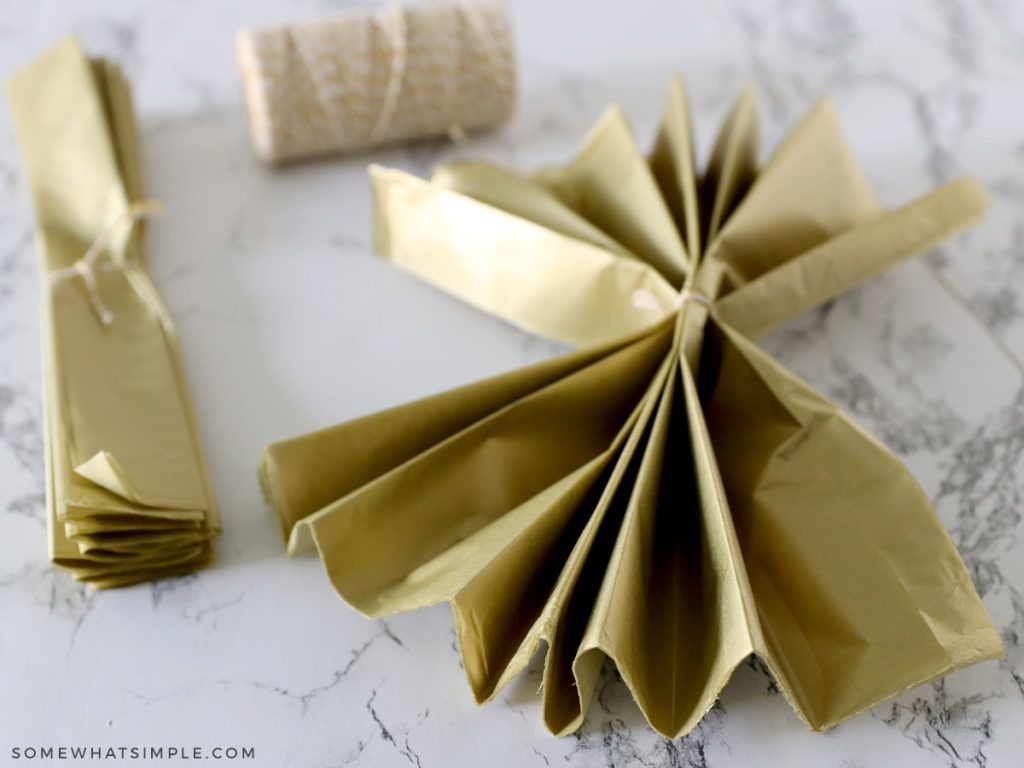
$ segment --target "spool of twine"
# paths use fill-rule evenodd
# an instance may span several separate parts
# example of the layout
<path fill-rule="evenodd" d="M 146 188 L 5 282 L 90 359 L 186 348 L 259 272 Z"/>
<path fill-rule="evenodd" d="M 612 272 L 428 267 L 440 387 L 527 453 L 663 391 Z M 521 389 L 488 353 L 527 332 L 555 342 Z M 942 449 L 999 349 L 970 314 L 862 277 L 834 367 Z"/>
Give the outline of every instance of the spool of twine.
<path fill-rule="evenodd" d="M 241 31 L 237 39 L 237 52 L 255 151 L 262 159 L 274 163 L 326 154 L 364 149 L 377 145 L 488 128 L 504 122 L 513 112 L 516 95 L 516 69 L 510 24 L 504 5 L 497 2 L 467 2 L 404 7 L 390 6 L 374 12 L 352 12 L 321 20 Z"/>

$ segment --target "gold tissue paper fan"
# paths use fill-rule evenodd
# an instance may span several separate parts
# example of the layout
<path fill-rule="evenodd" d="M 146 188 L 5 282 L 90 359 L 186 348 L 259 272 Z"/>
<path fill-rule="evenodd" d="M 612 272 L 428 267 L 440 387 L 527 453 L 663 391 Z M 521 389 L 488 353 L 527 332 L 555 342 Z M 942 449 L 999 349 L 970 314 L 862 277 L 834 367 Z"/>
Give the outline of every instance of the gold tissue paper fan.
<path fill-rule="evenodd" d="M 478 702 L 489 700 L 546 644 L 542 693 L 545 724 L 558 735 L 580 728 L 601 667 L 610 658 L 652 727 L 668 737 L 686 734 L 706 714 L 737 665 L 753 654 L 764 660 L 797 713 L 814 729 L 825 729 L 895 694 L 974 662 L 1001 656 L 1004 649 L 961 559 L 914 477 L 888 449 L 758 347 L 751 339 L 977 222 L 987 206 L 986 194 L 971 178 L 954 181 L 894 211 L 883 210 L 851 155 L 830 104 L 821 102 L 799 123 L 763 169 L 758 167 L 757 111 L 753 91 L 743 93 L 725 120 L 703 177 L 696 176 L 684 85 L 676 79 L 653 152 L 642 154 L 620 109 L 609 109 L 570 165 L 529 174 L 474 161 L 439 168 L 429 182 L 397 171 L 372 168 L 377 248 L 385 257 L 471 304 L 521 327 L 580 347 L 567 355 L 268 447 L 260 476 L 294 553 L 316 546 L 338 595 L 370 617 L 451 601 L 465 672 Z"/>

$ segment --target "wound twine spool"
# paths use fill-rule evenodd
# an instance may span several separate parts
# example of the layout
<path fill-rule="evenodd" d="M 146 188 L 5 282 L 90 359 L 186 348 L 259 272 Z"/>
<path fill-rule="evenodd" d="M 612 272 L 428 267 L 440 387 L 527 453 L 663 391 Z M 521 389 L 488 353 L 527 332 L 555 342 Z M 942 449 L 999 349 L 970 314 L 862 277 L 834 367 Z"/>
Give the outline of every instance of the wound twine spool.
<path fill-rule="evenodd" d="M 270 163 L 367 148 L 377 145 L 493 127 L 512 115 L 516 94 L 515 58 L 509 21 L 504 5 L 493 1 L 401 7 L 391 5 L 375 12 L 350 12 L 327 19 L 241 31 L 237 41 L 237 54 L 249 116 L 252 141 L 258 155 Z"/>

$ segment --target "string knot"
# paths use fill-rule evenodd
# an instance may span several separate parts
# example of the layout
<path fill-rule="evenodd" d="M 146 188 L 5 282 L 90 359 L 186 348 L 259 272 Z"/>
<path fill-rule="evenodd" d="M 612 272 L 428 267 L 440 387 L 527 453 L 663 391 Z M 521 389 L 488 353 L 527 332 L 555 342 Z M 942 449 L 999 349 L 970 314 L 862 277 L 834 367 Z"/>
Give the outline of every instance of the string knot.
<path fill-rule="evenodd" d="M 684 289 L 679 296 L 679 305 L 681 306 L 688 301 L 692 301 L 707 308 L 711 308 L 711 300 L 705 295 L 699 292 Z"/>
<path fill-rule="evenodd" d="M 81 278 L 92 310 L 104 327 L 110 326 L 114 320 L 114 315 L 102 298 L 97 277 L 97 265 L 100 256 L 107 251 L 111 240 L 123 226 L 133 227 L 140 219 L 160 214 L 164 211 L 162 204 L 154 200 L 145 200 L 130 204 L 126 210 L 114 219 L 101 231 L 82 257 L 73 262 L 69 267 L 52 271 L 49 275 L 50 281 L 54 283 L 69 279 Z"/>
<path fill-rule="evenodd" d="M 711 301 L 708 297 L 701 293 L 687 289 L 682 290 L 671 302 L 667 304 L 648 288 L 637 288 L 632 295 L 632 303 L 635 308 L 653 311 L 671 312 L 679 310 L 686 302 L 691 301 L 708 308 L 711 308 Z"/>

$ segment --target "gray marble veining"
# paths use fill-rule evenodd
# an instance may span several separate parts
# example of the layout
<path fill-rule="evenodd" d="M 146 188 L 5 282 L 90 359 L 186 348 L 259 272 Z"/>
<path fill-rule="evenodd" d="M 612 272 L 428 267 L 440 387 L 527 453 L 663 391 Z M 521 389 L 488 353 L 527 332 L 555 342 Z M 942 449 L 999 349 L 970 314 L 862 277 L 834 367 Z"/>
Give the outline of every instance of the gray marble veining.
<path fill-rule="evenodd" d="M 696 3 L 512 0 L 523 77 L 521 110 L 509 128 L 458 146 L 437 142 L 272 171 L 259 166 L 249 149 L 231 46 L 239 26 L 311 16 L 366 3 L 271 0 L 132 4 L 110 0 L 0 2 L 0 72 L 5 74 L 63 34 L 74 31 L 90 49 L 123 60 L 136 87 L 148 188 L 170 211 L 152 226 L 148 260 L 178 324 L 225 523 L 217 566 L 202 574 L 95 595 L 47 566 L 44 532 L 37 274 L 28 205 L 5 105 L 0 110 L 0 764 L 12 746 L 49 745 L 255 745 L 258 766 L 359 766 L 1014 766 L 1024 746 L 1024 544 L 1020 539 L 1024 460 L 1024 5 L 1014 0 L 779 0 Z M 265 443 L 554 354 L 559 348 L 490 319 L 373 259 L 369 249 L 367 159 L 426 173 L 435 162 L 473 154 L 527 166 L 565 159 L 607 103 L 620 101 L 644 141 L 653 134 L 671 71 L 687 75 L 702 155 L 729 102 L 748 80 L 759 88 L 769 147 L 819 95 L 831 95 L 866 172 L 886 203 L 897 204 L 963 172 L 978 175 L 996 201 L 986 224 L 787 325 L 763 342 L 772 353 L 845 408 L 905 460 L 936 504 L 1007 644 L 1008 657 L 914 689 L 823 735 L 802 726 L 760 663 L 742 665 L 716 706 L 690 736 L 670 742 L 649 731 L 613 669 L 606 670 L 584 728 L 576 736 L 555 740 L 541 726 L 536 665 L 485 708 L 474 707 L 454 647 L 449 614 L 442 607 L 373 623 L 338 602 L 315 559 L 286 560 L 275 519 L 260 498 L 254 470 Z"/>

